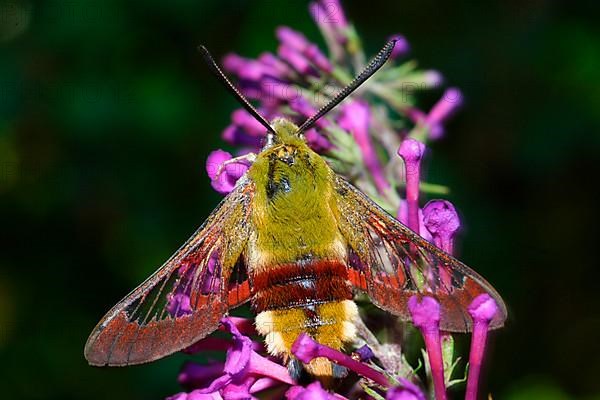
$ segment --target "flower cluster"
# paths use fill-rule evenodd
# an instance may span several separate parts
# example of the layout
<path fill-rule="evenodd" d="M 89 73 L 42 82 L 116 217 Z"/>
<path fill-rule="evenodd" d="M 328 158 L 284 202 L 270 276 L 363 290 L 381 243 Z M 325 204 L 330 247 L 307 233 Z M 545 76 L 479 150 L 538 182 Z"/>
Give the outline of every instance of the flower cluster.
<path fill-rule="evenodd" d="M 345 177 L 407 226 L 452 255 L 454 237 L 461 225 L 454 205 L 445 200 L 432 200 L 420 208 L 420 194 L 437 195 L 448 193 L 447 187 L 426 182 L 421 175 L 421 166 L 428 144 L 444 136 L 444 123 L 461 105 L 461 92 L 454 87 L 443 91 L 439 100 L 427 111 L 417 108 L 418 91 L 439 88 L 443 81 L 438 71 L 418 69 L 415 62 L 406 58 L 411 48 L 403 36 L 395 34 L 396 43 L 390 61 L 349 99 L 316 123 L 305 135 L 309 145 L 326 159 L 335 171 Z M 354 372 L 362 379 L 344 393 L 330 393 L 317 381 L 304 386 L 292 380 L 281 360 L 268 356 L 261 343 L 251 339 L 255 334 L 251 321 L 231 318 L 224 319 L 221 324 L 232 336 L 231 340 L 209 338 L 196 343 L 188 352 L 221 348 L 227 351 L 226 362 L 214 362 L 204 365 L 187 363 L 179 375 L 179 381 L 186 391 L 169 398 L 179 400 L 253 398 L 260 392 L 262 397 L 296 399 L 340 399 L 367 395 L 377 399 L 425 399 L 427 390 L 438 399 L 446 399 L 446 388 L 465 382 L 451 379 L 458 360 L 454 358 L 452 337 L 439 332 L 440 306 L 433 297 L 413 298 L 408 302 L 413 323 L 423 336 L 426 348 L 426 385 L 419 377 L 418 369 L 408 364 L 398 344 L 380 344 L 365 326 L 359 329 L 367 344 L 348 355 L 320 344 L 304 334 L 296 340 L 292 353 L 304 363 L 316 357 L 324 357 Z M 282 116 L 299 124 L 311 116 L 349 82 L 366 64 L 366 56 L 356 30 L 346 17 L 338 0 L 319 0 L 310 4 L 310 12 L 325 40 L 329 56 L 302 34 L 288 27 L 277 27 L 276 34 L 279 44 L 276 53 L 266 52 L 253 59 L 229 53 L 223 60 L 224 70 L 236 78 L 238 87 L 246 97 L 258 103 L 258 110 L 267 120 Z M 221 149 L 211 152 L 205 167 L 214 189 L 223 194 L 229 193 L 251 164 L 245 156 L 259 151 L 265 134 L 263 127 L 246 110 L 238 109 L 231 114 L 231 123 L 222 134 L 224 141 L 237 149 L 234 155 Z M 498 307 L 489 295 L 480 295 L 469 307 L 474 326 L 466 399 L 472 400 L 477 397 L 478 377 L 490 322 Z M 186 308 L 174 299 L 173 303 L 179 313 Z"/>

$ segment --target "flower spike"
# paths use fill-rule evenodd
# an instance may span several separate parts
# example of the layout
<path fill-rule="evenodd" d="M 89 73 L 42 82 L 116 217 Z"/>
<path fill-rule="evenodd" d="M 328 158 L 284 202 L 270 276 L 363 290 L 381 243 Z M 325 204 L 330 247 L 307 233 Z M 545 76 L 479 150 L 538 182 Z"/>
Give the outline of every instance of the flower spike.
<path fill-rule="evenodd" d="M 302 32 L 283 26 L 276 28 L 277 47 L 252 58 L 229 53 L 223 60 L 222 70 L 236 78 L 236 87 L 226 77 L 205 48 L 200 49 L 213 72 L 243 106 L 231 113 L 230 125 L 222 132 L 222 138 L 235 148 L 228 153 L 220 149 L 211 154 L 205 165 L 213 187 L 222 194 L 229 193 L 254 162 L 252 155 L 262 150 L 275 133 L 269 122 L 282 117 L 300 128 L 295 132 L 310 148 L 325 160 L 333 171 L 368 195 L 386 211 L 397 210 L 398 220 L 448 253 L 452 253 L 454 238 L 461 225 L 453 205 L 445 200 L 434 200 L 419 208 L 420 193 L 442 195 L 447 193 L 447 187 L 420 181 L 423 156 L 429 143 L 443 135 L 445 123 L 462 103 L 460 91 L 450 87 L 428 113 L 421 109 L 415 92 L 441 86 L 443 78 L 438 71 L 418 68 L 415 60 L 404 60 L 411 46 L 404 36 L 396 33 L 368 66 L 358 32 L 345 16 L 340 0 L 312 0 L 309 9 L 325 40 L 328 52 L 324 52 Z M 361 348 L 338 350 L 328 347 L 326 337 L 308 328 L 296 338 L 290 353 L 270 352 L 264 341 L 252 339 L 257 335 L 253 319 L 224 318 L 219 329 L 232 334 L 204 338 L 183 350 L 187 354 L 205 350 L 227 352 L 225 361 L 214 361 L 201 365 L 191 362 L 184 365 L 178 380 L 188 393 L 178 393 L 171 400 L 221 400 L 269 398 L 286 398 L 290 400 L 344 400 L 369 397 L 379 400 L 405 400 L 446 399 L 446 389 L 463 380 L 449 380 L 456 365 L 450 333 L 440 332 L 441 306 L 433 291 L 408 299 L 408 310 L 414 324 L 423 335 L 426 347 L 427 381 L 417 385 L 415 368 L 406 361 L 404 342 L 379 343 L 377 336 L 359 329 L 354 345 L 366 344 Z M 496 312 L 505 315 L 500 299 L 497 305 L 491 297 L 479 296 L 469 307 L 473 329 L 466 400 L 475 400 L 488 329 Z M 334 362 L 336 377 L 339 371 L 353 370 L 335 392 L 307 368 L 301 383 L 292 379 L 302 362 L 314 365 L 315 358 L 327 365 Z M 166 311 L 175 318 L 185 318 L 194 312 L 186 285 L 181 285 L 167 295 Z M 215 251 L 205 268 L 207 278 L 197 282 L 202 294 L 213 295 L 221 292 L 219 260 L 223 255 Z M 439 268 L 439 274 L 430 277 L 449 293 L 457 288 L 450 270 Z M 369 271 L 356 254 L 350 254 L 360 274 Z M 390 67 L 373 76 L 389 59 Z M 406 182 L 406 196 L 393 189 L 402 187 Z M 453 312 L 452 303 L 444 303 L 444 311 Z M 351 92 L 353 97 L 341 104 Z M 187 260 L 182 271 L 189 269 Z M 288 337 L 283 341 L 289 349 Z M 330 118 L 321 118 L 330 111 Z"/>

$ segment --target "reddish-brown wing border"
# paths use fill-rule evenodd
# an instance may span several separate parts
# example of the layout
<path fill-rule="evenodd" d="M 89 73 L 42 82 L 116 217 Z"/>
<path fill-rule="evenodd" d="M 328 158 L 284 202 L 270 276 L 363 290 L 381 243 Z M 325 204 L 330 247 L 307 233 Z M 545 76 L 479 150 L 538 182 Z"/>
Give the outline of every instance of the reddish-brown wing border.
<path fill-rule="evenodd" d="M 491 330 L 502 327 L 507 317 L 506 307 L 502 299 L 495 289 L 473 270 L 413 232 L 387 213 L 359 190 L 337 175 L 334 180 L 337 193 L 339 217 L 339 227 L 350 247 L 349 266 L 349 276 L 356 288 L 367 293 L 375 305 L 407 321 L 411 320 L 407 305 L 409 298 L 415 295 L 422 296 L 427 295 L 436 298 L 441 305 L 440 329 L 451 332 L 469 332 L 472 328 L 472 322 L 466 310 L 475 297 L 483 293 L 489 294 L 497 303 L 500 310 L 490 324 Z"/>
<path fill-rule="evenodd" d="M 236 306 L 248 300 L 250 293 L 247 281 L 229 285 L 229 276 L 243 251 L 250 233 L 249 216 L 254 185 L 248 181 L 241 183 L 221 202 L 204 223 L 181 248 L 150 277 L 113 307 L 96 326 L 87 341 L 84 352 L 86 358 L 91 365 L 102 366 L 121 366 L 144 363 L 158 359 L 189 346 L 218 328 L 219 321 L 229 308 Z M 167 312 L 165 305 L 176 290 L 189 294 L 189 312 L 179 308 L 174 312 Z M 212 255 L 216 255 L 213 263 L 210 277 L 208 265 Z M 209 290 L 203 289 L 208 282 Z"/>

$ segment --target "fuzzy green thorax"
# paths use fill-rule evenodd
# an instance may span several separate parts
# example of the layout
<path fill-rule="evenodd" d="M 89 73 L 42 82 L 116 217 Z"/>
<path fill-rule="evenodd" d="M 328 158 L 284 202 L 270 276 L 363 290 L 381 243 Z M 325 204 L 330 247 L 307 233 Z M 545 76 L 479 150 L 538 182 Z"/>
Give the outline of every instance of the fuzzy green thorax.
<path fill-rule="evenodd" d="M 277 134 L 273 139 L 273 143 L 258 154 L 257 159 L 248 171 L 248 176 L 255 184 L 255 194 L 253 199 L 252 220 L 257 232 L 256 245 L 259 250 L 268 253 L 268 258 L 276 262 L 294 262 L 306 256 L 328 257 L 335 241 L 340 235 L 331 205 L 333 193 L 332 182 L 333 172 L 321 157 L 309 148 L 302 136 L 297 135 L 297 126 L 286 119 L 276 119 L 272 123 Z"/>

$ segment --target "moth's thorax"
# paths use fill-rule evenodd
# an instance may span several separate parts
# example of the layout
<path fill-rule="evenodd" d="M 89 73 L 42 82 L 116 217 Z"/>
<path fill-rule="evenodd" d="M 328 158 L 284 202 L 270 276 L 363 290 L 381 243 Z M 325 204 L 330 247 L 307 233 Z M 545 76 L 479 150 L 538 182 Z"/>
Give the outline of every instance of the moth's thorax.
<path fill-rule="evenodd" d="M 302 138 L 285 137 L 286 140 L 275 143 L 261 152 L 249 170 L 247 176 L 255 185 L 251 220 L 255 233 L 248 250 L 253 266 L 260 268 L 262 264 L 268 264 L 274 261 L 283 263 L 292 262 L 309 254 L 316 257 L 331 255 L 333 250 L 342 247 L 339 243 L 341 236 L 338 230 L 335 216 L 332 181 L 333 173 L 322 158 L 308 147 Z"/>

